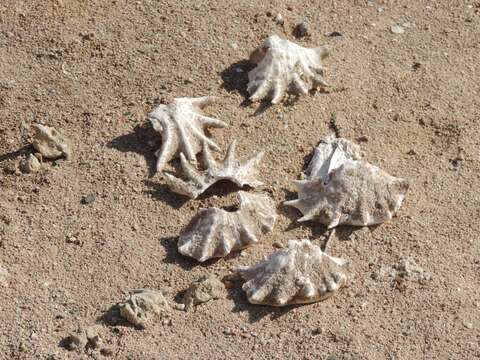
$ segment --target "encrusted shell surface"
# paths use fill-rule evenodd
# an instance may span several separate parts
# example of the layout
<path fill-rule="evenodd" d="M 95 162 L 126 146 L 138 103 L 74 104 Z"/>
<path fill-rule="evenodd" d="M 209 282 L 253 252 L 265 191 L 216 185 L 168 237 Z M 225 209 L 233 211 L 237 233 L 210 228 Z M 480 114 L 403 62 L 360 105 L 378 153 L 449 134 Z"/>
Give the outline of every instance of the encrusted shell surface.
<path fill-rule="evenodd" d="M 211 127 L 222 128 L 227 126 L 225 123 L 219 120 L 203 115 L 201 109 L 214 102 L 214 97 L 208 96 L 195 98 L 175 98 L 171 104 L 157 106 L 148 116 L 153 128 L 161 134 L 162 142 L 162 147 L 156 152 L 157 158 L 157 171 L 162 171 L 166 164 L 181 153 L 190 161 L 195 161 L 195 155 L 201 151 L 204 142 L 210 147 L 219 151 L 219 146 L 206 136 L 204 132 L 204 128 Z"/>
<path fill-rule="evenodd" d="M 359 160 L 361 157 L 360 147 L 357 145 L 343 138 L 337 138 L 332 134 L 320 141 L 314 151 L 314 154 L 310 162 L 306 171 L 307 177 L 311 179 L 317 177 L 321 178 L 324 182 L 328 180 L 328 176 L 333 170 L 338 168 L 348 160 Z"/>
<path fill-rule="evenodd" d="M 199 171 L 191 164 L 187 160 L 183 153 L 180 154 L 181 164 L 183 170 L 188 180 L 185 181 L 165 172 L 165 180 L 170 189 L 175 192 L 193 198 L 197 197 L 215 183 L 222 180 L 227 180 L 232 182 L 241 187 L 247 185 L 252 187 L 256 187 L 263 184 L 256 179 L 257 173 L 256 167 L 263 157 L 263 152 L 258 153 L 244 162 L 240 162 L 236 159 L 235 154 L 236 141 L 233 141 L 228 148 L 224 160 L 220 162 L 215 161 L 210 152 L 206 141 L 204 144 L 202 153 L 204 163 L 207 168 L 203 171 Z"/>
<path fill-rule="evenodd" d="M 57 159 L 64 156 L 67 160 L 71 155 L 71 151 L 68 144 L 66 139 L 55 128 L 46 126 L 40 124 L 36 124 L 32 126 L 35 131 L 32 144 L 35 149 L 45 158 L 50 159 Z"/>
<path fill-rule="evenodd" d="M 178 249 L 181 254 L 192 257 L 201 262 L 213 258 L 224 257 L 233 251 L 245 248 L 259 242 L 259 237 L 263 234 L 272 231 L 277 217 L 274 203 L 271 198 L 263 194 L 254 194 L 240 191 L 238 195 L 240 202 L 239 210 L 233 212 L 229 212 L 222 209 L 214 208 L 202 209 L 190 222 L 181 234 L 178 243 Z"/>
<path fill-rule="evenodd" d="M 139 327 L 144 328 L 156 317 L 168 317 L 170 306 L 164 296 L 164 292 L 156 290 L 146 289 L 137 289 L 139 290 L 134 290 L 127 296 L 125 300 L 117 305 L 119 309 L 120 316 L 132 324 Z"/>
<path fill-rule="evenodd" d="M 243 267 L 236 270 L 246 281 L 242 287 L 251 303 L 276 306 L 283 306 L 294 304 L 312 303 L 323 300 L 331 296 L 346 283 L 347 277 L 345 269 L 347 262 L 343 259 L 332 257 L 323 252 L 318 246 L 314 245 L 308 240 L 290 240 L 287 248 L 275 252 L 266 259 L 251 267 Z"/>
<path fill-rule="evenodd" d="M 251 95 L 250 100 L 255 102 L 267 98 L 271 99 L 271 104 L 278 104 L 284 97 L 287 92 L 298 94 L 307 94 L 311 89 L 327 85 L 323 79 L 324 71 L 321 60 L 328 56 L 330 49 L 326 46 L 322 46 L 315 48 L 306 48 L 274 35 L 269 37 L 258 47 L 254 50 L 250 56 L 250 60 L 258 65 L 248 73 L 249 81 L 247 90 Z"/>
<path fill-rule="evenodd" d="M 296 207 L 305 215 L 297 221 L 304 221 L 315 220 L 331 228 L 344 224 L 348 225 L 363 226 L 378 224 L 391 219 L 400 208 L 409 186 L 406 180 L 394 177 L 379 168 L 360 159 L 360 147 L 350 141 L 330 135 L 320 142 L 308 167 L 306 179 L 294 181 L 298 194 L 298 199 L 285 202 L 284 205 Z"/>

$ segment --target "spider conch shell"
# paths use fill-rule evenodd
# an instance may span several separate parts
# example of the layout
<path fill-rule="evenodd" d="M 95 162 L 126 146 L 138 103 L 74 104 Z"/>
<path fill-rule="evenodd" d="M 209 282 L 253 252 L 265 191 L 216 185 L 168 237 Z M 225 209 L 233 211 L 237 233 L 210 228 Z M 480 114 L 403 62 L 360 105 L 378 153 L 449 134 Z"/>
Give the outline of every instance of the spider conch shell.
<path fill-rule="evenodd" d="M 311 303 L 323 300 L 329 297 L 346 284 L 347 276 L 344 267 L 348 264 L 345 260 L 327 255 L 317 246 L 313 244 L 308 240 L 289 240 L 287 248 L 274 252 L 266 259 L 251 267 L 242 267 L 236 270 L 246 281 L 241 288 L 246 292 L 249 303 L 277 306 Z"/>
<path fill-rule="evenodd" d="M 40 124 L 34 124 L 33 127 L 35 131 L 32 144 L 36 151 L 38 151 L 44 158 L 51 159 L 57 159 L 64 156 L 68 160 L 71 156 L 71 151 L 67 141 L 62 134 L 52 127 L 45 126 Z"/>
<path fill-rule="evenodd" d="M 201 262 L 214 258 L 224 257 L 234 251 L 245 248 L 259 242 L 259 237 L 263 234 L 272 231 L 277 217 L 274 203 L 271 198 L 263 194 L 254 194 L 241 191 L 237 194 L 240 202 L 239 210 L 233 212 L 229 212 L 222 209 L 214 208 L 202 209 L 190 222 L 179 237 L 178 249 L 181 254 L 192 257 Z"/>
<path fill-rule="evenodd" d="M 206 169 L 203 171 L 199 171 L 192 165 L 187 160 L 183 153 L 180 154 L 181 165 L 183 170 L 188 178 L 187 182 L 165 172 L 165 180 L 170 189 L 175 192 L 189 197 L 195 199 L 212 185 L 217 182 L 223 180 L 228 180 L 241 187 L 247 185 L 252 187 L 256 187 L 263 184 L 256 179 L 257 173 L 256 167 L 263 157 L 263 152 L 258 153 L 242 163 L 235 159 L 235 155 L 236 141 L 233 141 L 228 148 L 224 160 L 219 163 L 213 159 L 209 150 L 208 145 L 205 141 L 202 153 Z"/>
<path fill-rule="evenodd" d="M 249 81 L 247 90 L 251 95 L 250 100 L 254 102 L 259 101 L 265 98 L 270 98 L 272 104 L 277 104 L 282 100 L 287 92 L 291 92 L 295 94 L 307 94 L 311 89 L 327 85 L 323 78 L 324 72 L 321 61 L 329 55 L 329 46 L 322 46 L 315 48 L 305 48 L 292 42 L 279 38 L 276 34 L 269 37 L 258 47 L 254 50 L 250 56 L 250 60 L 258 65 L 248 73 Z"/>
<path fill-rule="evenodd" d="M 217 144 L 207 137 L 204 132 L 204 128 L 209 127 L 223 128 L 227 126 L 224 122 L 210 117 L 204 116 L 200 110 L 214 101 L 214 97 L 208 96 L 203 97 L 191 98 L 175 98 L 172 103 L 165 105 L 158 105 L 148 116 L 148 117 L 154 129 L 161 134 L 162 140 L 162 147 L 156 152 L 157 158 L 157 171 L 162 171 L 166 164 L 171 160 L 183 153 L 189 161 L 196 161 L 195 155 L 201 151 L 204 142 L 210 147 L 216 150 L 220 150 Z"/>
<path fill-rule="evenodd" d="M 334 144 L 332 137 L 326 139 L 320 146 L 338 144 L 332 148 L 332 152 L 329 156 L 318 155 L 324 150 L 318 150 L 308 169 L 310 173 L 306 180 L 294 181 L 298 194 L 298 199 L 285 202 L 286 206 L 293 206 L 300 210 L 304 216 L 297 221 L 304 221 L 315 220 L 331 228 L 341 225 L 367 226 L 382 223 L 391 219 L 400 208 L 409 186 L 406 180 L 394 177 L 377 167 L 362 160 L 354 160 L 359 158 L 358 148 L 344 139 L 336 139 Z"/>

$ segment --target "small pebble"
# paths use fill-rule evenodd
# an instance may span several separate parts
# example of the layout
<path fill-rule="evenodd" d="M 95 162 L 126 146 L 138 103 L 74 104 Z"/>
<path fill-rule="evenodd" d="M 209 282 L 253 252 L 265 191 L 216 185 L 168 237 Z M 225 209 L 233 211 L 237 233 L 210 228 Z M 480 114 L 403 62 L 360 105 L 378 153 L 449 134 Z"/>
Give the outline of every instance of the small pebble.
<path fill-rule="evenodd" d="M 96 199 L 96 195 L 93 193 L 87 195 L 82 198 L 82 204 L 86 204 L 85 205 L 93 203 Z"/>
<path fill-rule="evenodd" d="M 20 164 L 20 168 L 22 172 L 27 173 L 34 173 L 40 170 L 41 168 L 41 164 L 37 158 L 32 154 L 30 154 L 27 159 L 26 159 Z"/>
<path fill-rule="evenodd" d="M 177 303 L 176 305 L 175 303 L 175 307 L 177 310 L 181 310 L 181 311 L 185 310 L 185 304 L 181 303 Z"/>
<path fill-rule="evenodd" d="M 391 33 L 396 34 L 401 34 L 405 33 L 405 29 L 401 26 L 399 25 L 395 25 L 390 28 Z"/>
<path fill-rule="evenodd" d="M 309 29 L 308 25 L 306 21 L 302 21 L 301 23 L 297 24 L 293 32 L 293 35 L 298 38 L 307 36 L 309 33 Z"/>
<path fill-rule="evenodd" d="M 284 246 L 281 242 L 277 241 L 275 241 L 272 245 L 274 246 L 272 247 L 279 248 L 283 248 Z"/>
<path fill-rule="evenodd" d="M 279 25 L 283 25 L 284 24 L 284 20 L 283 16 L 279 13 L 275 18 L 275 22 Z"/>

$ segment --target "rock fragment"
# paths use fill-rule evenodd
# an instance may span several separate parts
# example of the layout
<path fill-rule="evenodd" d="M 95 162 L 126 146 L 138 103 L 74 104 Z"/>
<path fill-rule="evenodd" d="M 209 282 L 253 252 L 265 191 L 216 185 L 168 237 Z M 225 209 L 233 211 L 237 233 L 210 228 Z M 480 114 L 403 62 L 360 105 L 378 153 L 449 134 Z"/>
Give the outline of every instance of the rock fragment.
<path fill-rule="evenodd" d="M 9 273 L 0 263 L 0 286 L 4 286 L 4 287 L 8 286 L 8 283 Z"/>
<path fill-rule="evenodd" d="M 35 124 L 33 127 L 35 131 L 32 144 L 37 151 L 45 158 L 54 160 L 64 156 L 67 160 L 71 155 L 71 151 L 68 144 L 66 139 L 57 130 L 52 127 L 45 126 L 40 124 Z"/>
<path fill-rule="evenodd" d="M 218 299 L 222 299 L 226 298 L 227 294 L 225 286 L 215 275 L 211 274 L 209 275 L 200 277 L 200 278 L 193 282 L 187 290 L 185 294 L 184 300 L 186 311 L 197 305 L 208 302 L 208 301 Z"/>
<path fill-rule="evenodd" d="M 119 310 L 120 316 L 136 327 L 145 328 L 155 319 L 169 318 L 169 312 L 170 306 L 164 296 L 166 294 L 162 291 L 147 289 L 137 289 L 132 291 L 131 291 L 124 301 L 117 305 Z"/>
<path fill-rule="evenodd" d="M 21 162 L 20 167 L 21 171 L 25 173 L 34 173 L 40 170 L 41 168 L 41 164 L 39 160 L 33 154 L 29 154 L 29 155 L 25 160 Z"/>
<path fill-rule="evenodd" d="M 78 327 L 78 329 L 72 333 L 66 338 L 64 339 L 65 347 L 69 350 L 85 351 L 90 348 L 94 349 L 99 347 L 101 339 L 100 338 L 99 333 L 101 329 L 101 325 L 93 325 L 95 326 L 82 327 Z"/>

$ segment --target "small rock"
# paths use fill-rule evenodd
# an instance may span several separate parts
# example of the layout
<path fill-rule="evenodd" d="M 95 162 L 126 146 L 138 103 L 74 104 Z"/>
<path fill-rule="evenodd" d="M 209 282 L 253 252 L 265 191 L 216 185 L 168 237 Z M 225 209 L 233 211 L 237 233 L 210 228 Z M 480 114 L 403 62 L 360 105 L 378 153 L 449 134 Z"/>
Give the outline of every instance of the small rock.
<path fill-rule="evenodd" d="M 360 136 L 356 139 L 358 143 L 359 142 L 368 142 L 368 137 L 364 135 Z"/>
<path fill-rule="evenodd" d="M 178 310 L 182 311 L 185 310 L 185 304 L 181 303 L 179 304 L 178 302 L 176 305 L 175 303 L 175 308 Z"/>
<path fill-rule="evenodd" d="M 8 287 L 8 282 L 9 274 L 7 270 L 0 264 L 0 286 L 6 287 L 7 285 Z"/>
<path fill-rule="evenodd" d="M 284 20 L 283 16 L 279 13 L 275 18 L 275 22 L 279 25 L 283 25 L 284 24 Z"/>
<path fill-rule="evenodd" d="M 421 68 L 422 64 L 419 62 L 414 62 L 412 66 L 412 67 L 413 70 L 417 70 Z"/>
<path fill-rule="evenodd" d="M 78 245 L 82 245 L 82 241 L 75 236 L 67 236 L 66 238 L 66 242 L 72 244 Z"/>
<path fill-rule="evenodd" d="M 104 348 L 100 349 L 101 356 L 102 355 L 108 357 L 108 356 L 112 356 L 113 354 L 113 350 L 110 348 Z"/>
<path fill-rule="evenodd" d="M 473 329 L 473 323 L 468 322 L 464 322 L 464 327 L 468 329 Z"/>
<path fill-rule="evenodd" d="M 330 33 L 329 36 L 332 37 L 342 37 L 343 35 L 342 33 L 337 31 L 334 31 Z"/>
<path fill-rule="evenodd" d="M 37 158 L 32 154 L 30 154 L 27 159 L 26 159 L 20 164 L 20 168 L 22 172 L 27 173 L 34 173 L 40 170 L 41 168 L 41 164 Z"/>
<path fill-rule="evenodd" d="M 144 289 L 138 289 L 132 291 L 123 302 L 116 304 L 119 310 L 120 316 L 135 326 L 141 328 L 145 328 L 153 319 L 158 318 L 163 320 L 169 317 L 169 305 L 164 296 L 165 292 L 156 290 Z"/>
<path fill-rule="evenodd" d="M 392 25 L 390 29 L 391 33 L 396 34 L 401 34 L 405 33 L 405 31 L 404 27 L 403 27 L 399 25 Z"/>
<path fill-rule="evenodd" d="M 184 80 L 184 83 L 187 84 L 191 84 L 195 81 L 191 78 L 188 78 Z"/>
<path fill-rule="evenodd" d="M 297 24 L 295 28 L 294 27 L 293 35 L 297 38 L 304 37 L 308 35 L 309 35 L 309 29 L 308 24 L 305 20 L 298 24 Z"/>
<path fill-rule="evenodd" d="M 192 283 L 185 293 L 184 299 L 184 303 L 187 310 L 194 306 L 207 302 L 211 300 L 220 299 L 226 298 L 227 294 L 225 286 L 215 275 L 211 274 L 210 275 L 201 277 Z"/>
<path fill-rule="evenodd" d="M 417 155 L 417 152 L 413 149 L 410 150 L 406 153 L 409 155 L 413 155 L 411 156 L 416 155 Z"/>
<path fill-rule="evenodd" d="M 96 199 L 96 194 L 92 193 L 83 197 L 81 202 L 85 205 L 93 203 Z"/>
<path fill-rule="evenodd" d="M 95 326 L 84 327 L 80 327 L 66 338 L 65 339 L 65 345 L 68 350 L 76 350 L 83 351 L 89 348 L 97 348 L 100 344 L 100 338 L 98 334 L 101 329 L 101 325 L 93 325 Z"/>
<path fill-rule="evenodd" d="M 32 144 L 35 149 L 45 158 L 54 160 L 64 156 L 67 160 L 71 155 L 71 151 L 68 144 L 66 140 L 56 129 L 38 124 L 36 124 L 33 126 L 35 131 Z"/>

